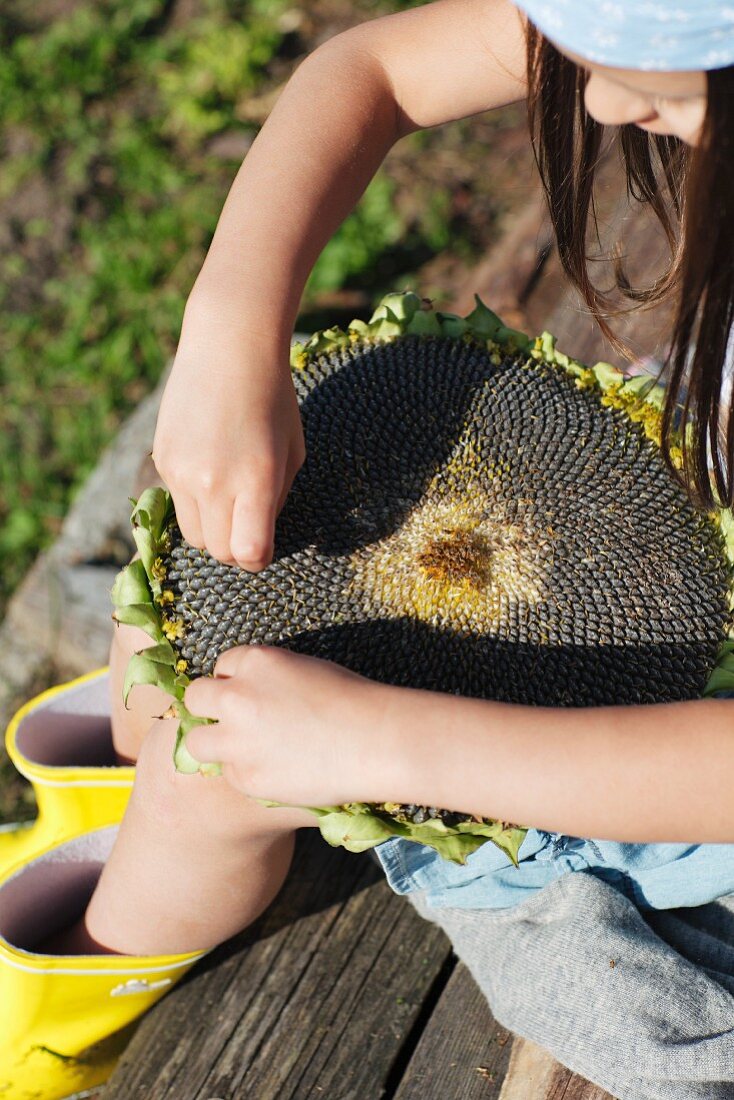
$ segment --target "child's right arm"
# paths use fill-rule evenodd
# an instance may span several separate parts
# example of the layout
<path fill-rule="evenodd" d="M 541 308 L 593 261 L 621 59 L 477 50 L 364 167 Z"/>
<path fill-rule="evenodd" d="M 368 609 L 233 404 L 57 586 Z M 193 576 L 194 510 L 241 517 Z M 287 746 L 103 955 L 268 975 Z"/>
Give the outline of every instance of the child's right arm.
<path fill-rule="evenodd" d="M 161 407 L 154 444 L 155 463 L 171 490 L 184 537 L 218 557 L 256 571 L 271 560 L 274 521 L 305 454 L 300 419 L 288 366 L 289 343 L 305 281 L 323 247 L 359 199 L 391 146 L 405 134 L 519 100 L 525 93 L 525 38 L 520 15 L 508 0 L 443 0 L 363 24 L 327 42 L 303 62 L 285 89 L 237 175 L 221 215 L 211 247 L 187 304 L 179 347 Z"/>

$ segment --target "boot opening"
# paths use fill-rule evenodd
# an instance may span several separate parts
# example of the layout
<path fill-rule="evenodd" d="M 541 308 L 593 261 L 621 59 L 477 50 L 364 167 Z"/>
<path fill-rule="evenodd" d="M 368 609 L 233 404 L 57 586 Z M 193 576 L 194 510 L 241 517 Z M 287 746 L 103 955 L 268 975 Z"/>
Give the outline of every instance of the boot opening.
<path fill-rule="evenodd" d="M 33 952 L 40 943 L 76 922 L 84 913 L 113 845 L 118 826 L 111 826 L 85 835 L 60 845 L 21 868 L 0 886 L 0 937 L 16 949 Z"/>
<path fill-rule="evenodd" d="M 21 721 L 16 734 L 16 745 L 21 754 L 28 760 L 39 765 L 61 767 L 102 767 L 115 766 L 117 761 L 112 740 L 110 715 L 109 680 L 108 676 L 101 676 L 71 688 L 41 704 Z"/>

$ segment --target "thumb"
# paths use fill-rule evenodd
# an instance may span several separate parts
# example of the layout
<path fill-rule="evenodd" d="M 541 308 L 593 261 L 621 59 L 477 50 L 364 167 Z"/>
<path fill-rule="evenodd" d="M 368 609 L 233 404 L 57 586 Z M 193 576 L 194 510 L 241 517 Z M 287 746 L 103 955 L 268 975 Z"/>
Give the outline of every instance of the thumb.
<path fill-rule="evenodd" d="M 215 678 L 231 678 L 237 675 L 247 657 L 249 647 L 246 645 L 239 645 L 223 651 L 218 657 L 215 664 L 214 673 Z"/>
<path fill-rule="evenodd" d="M 192 728 L 185 737 L 185 747 L 194 759 L 200 764 L 215 763 L 223 763 L 223 739 L 217 734 L 216 726 L 207 726 L 203 725 Z"/>

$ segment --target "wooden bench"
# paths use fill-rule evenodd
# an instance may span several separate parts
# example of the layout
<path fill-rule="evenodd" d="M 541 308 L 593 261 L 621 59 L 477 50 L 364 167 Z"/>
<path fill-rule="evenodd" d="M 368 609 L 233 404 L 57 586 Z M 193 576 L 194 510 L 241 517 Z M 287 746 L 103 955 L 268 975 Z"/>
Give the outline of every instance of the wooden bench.
<path fill-rule="evenodd" d="M 290 876 L 278 897 L 256 924 L 205 958 L 141 1023 L 102 1095 L 103 1100 L 434 1100 L 608 1100 L 610 1094 L 568 1071 L 538 1047 L 511 1035 L 495 1021 L 466 967 L 456 959 L 442 930 L 419 917 L 407 900 L 394 895 L 370 857 L 327 847 L 316 830 L 301 830 Z"/>

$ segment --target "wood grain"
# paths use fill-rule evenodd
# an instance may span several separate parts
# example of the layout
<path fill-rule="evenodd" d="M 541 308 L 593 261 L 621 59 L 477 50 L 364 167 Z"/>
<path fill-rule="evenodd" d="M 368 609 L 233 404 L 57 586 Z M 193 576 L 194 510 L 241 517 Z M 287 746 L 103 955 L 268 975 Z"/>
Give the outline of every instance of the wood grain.
<path fill-rule="evenodd" d="M 514 1036 L 507 1073 L 497 1100 L 615 1100 L 610 1094 L 558 1063 L 549 1052 L 529 1040 Z"/>
<path fill-rule="evenodd" d="M 480 1100 L 498 1100 L 510 1058 L 512 1035 L 494 1020 L 484 997 L 464 965 L 460 962 L 453 972 L 442 994 L 432 1010 L 395 1093 L 394 1100 Z"/>
<path fill-rule="evenodd" d="M 591 1082 L 556 1063 L 555 1074 L 545 1100 L 614 1100 L 611 1094 Z"/>
<path fill-rule="evenodd" d="M 104 1100 L 195 1100 L 252 1098 L 258 1100 L 365 1100 L 382 1096 L 384 1082 L 451 950 L 443 931 L 421 919 L 409 904 L 392 893 L 370 858 L 330 849 L 310 830 L 300 834 L 293 871 L 276 901 L 257 923 L 211 955 L 143 1021 L 104 1092 Z"/>

